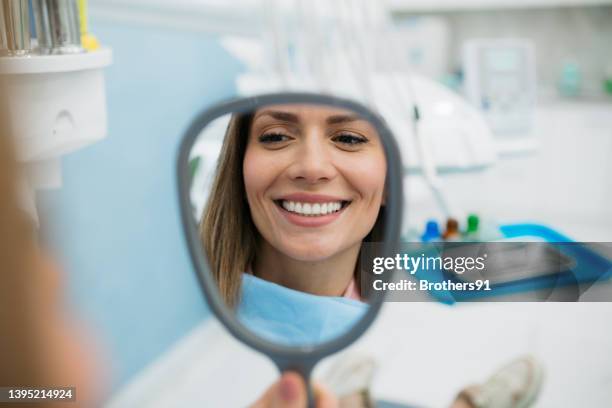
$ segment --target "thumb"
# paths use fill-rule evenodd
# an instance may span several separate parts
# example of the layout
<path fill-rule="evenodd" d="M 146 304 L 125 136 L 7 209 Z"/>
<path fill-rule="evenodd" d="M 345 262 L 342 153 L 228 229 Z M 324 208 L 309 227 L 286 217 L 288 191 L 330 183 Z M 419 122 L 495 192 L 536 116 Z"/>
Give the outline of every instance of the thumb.
<path fill-rule="evenodd" d="M 307 404 L 307 398 L 305 384 L 301 377 L 296 372 L 287 372 L 282 374 L 281 378 L 268 388 L 262 397 L 251 406 L 251 408 L 306 408 Z"/>
<path fill-rule="evenodd" d="M 306 408 L 307 404 L 307 397 L 305 385 L 303 379 L 296 372 L 285 372 L 280 378 L 273 392 L 271 407 L 278 408 Z"/>

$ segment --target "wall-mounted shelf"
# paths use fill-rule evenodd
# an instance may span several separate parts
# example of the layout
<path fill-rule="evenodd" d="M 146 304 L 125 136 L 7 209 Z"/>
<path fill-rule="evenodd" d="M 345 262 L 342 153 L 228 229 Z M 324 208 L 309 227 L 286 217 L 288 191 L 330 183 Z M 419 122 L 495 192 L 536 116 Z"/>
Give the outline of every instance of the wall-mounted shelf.
<path fill-rule="evenodd" d="M 13 128 L 13 133 L 17 136 L 20 158 L 23 162 L 35 162 L 49 160 L 68 153 L 106 137 L 106 105 L 104 75 L 103 68 L 112 63 L 112 53 L 110 49 L 102 49 L 97 51 L 78 54 L 62 55 L 32 55 L 20 57 L 0 57 L 0 73 L 7 81 L 10 98 L 10 117 Z"/>
<path fill-rule="evenodd" d="M 112 62 L 112 53 L 110 49 L 104 48 L 96 51 L 74 54 L 50 55 L 31 55 L 16 57 L 0 57 L 0 74 L 39 74 L 80 71 L 85 70 L 95 69 L 107 66 Z"/>
<path fill-rule="evenodd" d="M 7 85 L 7 91 L 10 99 L 9 106 L 9 121 L 17 143 L 19 160 L 28 166 L 29 188 L 56 188 L 61 186 L 61 156 L 67 154 L 103 139 L 107 132 L 107 121 L 104 70 L 112 61 L 112 53 L 110 49 L 102 49 L 95 51 L 76 54 L 48 55 L 6 56 L 0 57 L 0 74 Z"/>
<path fill-rule="evenodd" d="M 388 5 L 393 13 L 398 14 L 415 12 L 419 13 L 424 12 L 436 12 L 455 11 L 478 10 L 509 9 L 549 8 L 558 7 L 573 7 L 603 5 L 612 5 L 612 0 L 438 0 L 434 1 L 424 0 L 389 0 Z"/>

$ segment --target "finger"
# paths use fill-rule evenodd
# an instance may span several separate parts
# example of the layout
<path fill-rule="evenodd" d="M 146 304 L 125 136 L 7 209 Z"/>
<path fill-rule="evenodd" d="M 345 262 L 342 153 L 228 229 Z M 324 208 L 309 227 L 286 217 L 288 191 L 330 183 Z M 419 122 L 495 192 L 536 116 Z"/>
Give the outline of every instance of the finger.
<path fill-rule="evenodd" d="M 315 382 L 313 385 L 313 389 L 315 400 L 315 408 L 339 408 L 339 402 L 335 395 L 326 387 L 324 385 Z"/>

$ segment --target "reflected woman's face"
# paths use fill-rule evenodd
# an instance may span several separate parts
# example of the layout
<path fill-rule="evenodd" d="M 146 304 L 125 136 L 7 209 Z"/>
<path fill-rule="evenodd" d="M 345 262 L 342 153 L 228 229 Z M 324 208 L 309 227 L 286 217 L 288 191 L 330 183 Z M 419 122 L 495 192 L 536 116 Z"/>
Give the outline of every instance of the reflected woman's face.
<path fill-rule="evenodd" d="M 308 261 L 321 261 L 361 244 L 374 225 L 383 201 L 386 172 L 386 160 L 381 141 L 373 125 L 348 110 L 312 105 L 274 105 L 257 111 L 254 115 L 249 134 L 243 166 L 245 188 L 252 218 L 262 237 L 279 252 L 295 260 Z"/>

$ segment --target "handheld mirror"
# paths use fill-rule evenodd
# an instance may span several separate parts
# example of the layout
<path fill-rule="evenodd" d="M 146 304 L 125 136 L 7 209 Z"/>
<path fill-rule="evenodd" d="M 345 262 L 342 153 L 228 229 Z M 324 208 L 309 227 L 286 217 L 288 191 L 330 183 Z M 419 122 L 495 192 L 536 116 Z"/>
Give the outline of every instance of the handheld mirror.
<path fill-rule="evenodd" d="M 218 318 L 236 338 L 270 357 L 281 371 L 294 370 L 302 374 L 307 383 L 312 369 L 318 361 L 355 341 L 370 325 L 380 309 L 384 293 L 370 290 L 371 272 L 360 267 L 360 254 L 365 243 L 374 243 L 381 256 L 392 254 L 399 240 L 402 204 L 400 158 L 392 135 L 379 116 L 358 103 L 333 97 L 314 94 L 282 93 L 241 99 L 219 104 L 197 115 L 183 136 L 178 159 L 178 180 L 182 220 L 193 264 L 209 305 Z M 384 275 L 375 279 L 389 279 Z"/>

